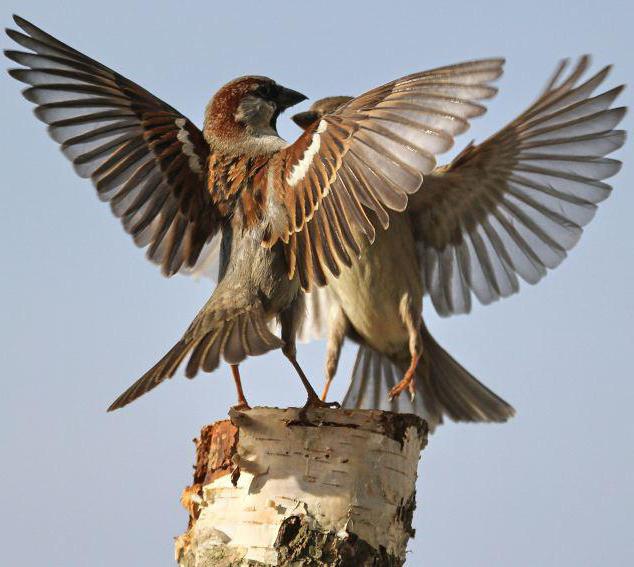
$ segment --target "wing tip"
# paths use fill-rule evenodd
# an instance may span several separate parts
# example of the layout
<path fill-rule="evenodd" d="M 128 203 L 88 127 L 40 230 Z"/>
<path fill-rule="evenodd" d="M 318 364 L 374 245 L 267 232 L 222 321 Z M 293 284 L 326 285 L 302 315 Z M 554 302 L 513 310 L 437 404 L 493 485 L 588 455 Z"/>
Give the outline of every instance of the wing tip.
<path fill-rule="evenodd" d="M 7 69 L 7 74 L 16 80 L 24 83 L 29 84 L 25 79 L 24 76 L 24 72 L 29 70 L 22 68 L 9 68 L 11 69 Z"/>
<path fill-rule="evenodd" d="M 20 44 L 19 38 L 24 35 L 19 31 L 12 28 L 6 27 L 5 30 L 6 35 L 11 39 L 17 43 Z"/>
<path fill-rule="evenodd" d="M 16 63 L 19 63 L 18 58 L 19 54 L 23 53 L 13 49 L 3 49 L 3 53 L 5 57 Z M 5 31 L 7 31 L 6 28 Z"/>
<path fill-rule="evenodd" d="M 107 413 L 110 413 L 123 407 L 128 404 L 130 400 L 126 400 L 128 392 L 127 390 L 115 399 L 106 410 Z"/>
<path fill-rule="evenodd" d="M 620 106 L 612 109 L 614 112 L 612 113 L 618 115 L 619 124 L 623 118 L 624 118 L 628 111 L 628 107 L 624 106 Z"/>
<path fill-rule="evenodd" d="M 33 31 L 43 31 L 29 21 L 15 13 L 12 16 L 14 23 L 22 29 L 26 33 L 31 36 Z"/>

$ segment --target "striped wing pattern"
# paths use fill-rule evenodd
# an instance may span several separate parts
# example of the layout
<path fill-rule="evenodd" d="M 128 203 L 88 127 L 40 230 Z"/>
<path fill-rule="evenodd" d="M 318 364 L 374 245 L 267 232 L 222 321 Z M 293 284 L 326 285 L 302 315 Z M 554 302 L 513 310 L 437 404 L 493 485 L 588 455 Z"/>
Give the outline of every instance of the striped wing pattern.
<path fill-rule="evenodd" d="M 375 226 L 388 227 L 387 209 L 401 211 L 406 208 L 409 195 L 417 191 L 424 175 L 430 174 L 436 165 L 435 156 L 452 147 L 454 136 L 468 129 L 468 120 L 483 113 L 485 108 L 477 101 L 492 97 L 497 90 L 489 84 L 502 74 L 503 59 L 488 59 L 445 67 L 404 77 L 357 97 L 307 130 L 295 143 L 280 153 L 274 183 L 277 197 L 288 213 L 284 223 L 272 229 L 268 242 L 270 246 L 281 238 L 286 244 L 290 276 L 298 272 L 303 289 L 309 289 L 312 281 L 324 286 L 327 272 L 337 277 L 342 265 L 348 267 L 363 247 L 360 239 L 374 240 Z"/>
<path fill-rule="evenodd" d="M 414 197 L 408 211 L 415 227 L 420 261 L 426 288 L 438 313 L 444 315 L 470 312 L 472 293 L 485 305 L 519 291 L 519 277 L 531 284 L 536 283 L 551 269 L 559 265 L 581 236 L 582 229 L 594 216 L 598 203 L 609 195 L 611 188 L 604 180 L 619 172 L 620 161 L 604 157 L 624 145 L 625 131 L 615 129 L 625 114 L 625 108 L 614 108 L 613 104 L 623 86 L 595 94 L 609 72 L 608 66 L 585 81 L 581 80 L 589 64 L 589 57 L 582 57 L 566 77 L 567 63 L 563 62 L 536 102 L 507 126 L 480 145 L 470 145 L 448 166 L 438 169 L 425 179 L 422 189 Z"/>
<path fill-rule="evenodd" d="M 91 179 L 101 199 L 110 203 L 110 207 L 139 247 L 148 247 L 147 257 L 161 266 L 164 275 L 195 270 L 198 260 L 207 262 L 217 254 L 219 220 L 206 187 L 206 172 L 209 148 L 198 128 L 177 111 L 138 85 L 58 40 L 17 15 L 14 22 L 24 31 L 7 30 L 7 34 L 26 51 L 7 50 L 4 55 L 23 67 L 8 71 L 13 77 L 29 85 L 23 92 L 24 97 L 36 105 L 35 116 L 48 125 L 48 133 L 57 142 L 80 176 Z"/>

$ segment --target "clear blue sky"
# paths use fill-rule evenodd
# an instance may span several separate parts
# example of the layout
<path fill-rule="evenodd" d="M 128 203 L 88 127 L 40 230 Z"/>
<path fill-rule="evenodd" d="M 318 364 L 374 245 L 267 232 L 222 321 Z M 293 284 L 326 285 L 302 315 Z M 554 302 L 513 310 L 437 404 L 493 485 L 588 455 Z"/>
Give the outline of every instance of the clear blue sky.
<path fill-rule="evenodd" d="M 37 122 L 13 79 L 2 75 L 2 204 L 0 216 L 3 250 L 0 274 L 2 382 L 0 401 L 0 532 L 4 538 L 2 564 L 25 566 L 172 565 L 172 537 L 186 529 L 186 515 L 179 505 L 180 491 L 190 480 L 194 438 L 202 425 L 223 417 L 235 396 L 227 368 L 189 382 L 180 375 L 123 411 L 106 415 L 106 406 L 173 344 L 210 292 L 210 283 L 178 277 L 168 280 L 135 248 L 87 181 L 79 179 Z M 578 566 L 634 564 L 631 512 L 634 507 L 634 385 L 632 368 L 634 167 L 631 141 L 618 155 L 626 165 L 613 181 L 614 191 L 567 260 L 536 287 L 524 286 L 520 294 L 488 307 L 476 307 L 472 315 L 440 320 L 426 303 L 430 329 L 457 359 L 515 406 L 519 415 L 504 426 L 446 425 L 432 437 L 420 464 L 415 529 L 408 566 Z M 498 129 L 532 99 L 561 56 L 593 53 L 596 65 L 616 64 L 608 85 L 634 81 L 634 2 L 442 2 L 320 3 L 237 2 L 31 1 L 1 1 L 4 25 L 14 10 L 74 46 L 137 81 L 200 124 L 204 104 L 219 86 L 236 76 L 249 73 L 267 75 L 312 97 L 356 93 L 409 72 L 483 56 L 507 56 L 507 69 L 489 111 L 457 144 L 457 149 Z M 244 365 L 244 385 L 252 404 L 296 405 L 304 400 L 301 384 L 280 353 L 272 353 Z M 323 343 L 302 347 L 299 357 L 315 383 L 321 385 Z M 341 396 L 352 364 L 353 348 L 347 348 L 333 391 Z M 299 133 L 288 118 L 280 120 L 281 134 L 291 140 Z M 620 100 L 634 106 L 631 88 Z M 623 126 L 632 131 L 632 113 Z"/>

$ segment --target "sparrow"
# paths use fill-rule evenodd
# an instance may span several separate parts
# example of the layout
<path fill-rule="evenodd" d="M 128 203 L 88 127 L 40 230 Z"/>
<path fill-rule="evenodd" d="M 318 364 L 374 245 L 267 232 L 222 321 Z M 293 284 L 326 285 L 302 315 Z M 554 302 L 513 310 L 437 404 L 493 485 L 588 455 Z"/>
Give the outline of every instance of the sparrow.
<path fill-rule="evenodd" d="M 330 278 L 328 287 L 311 292 L 306 299 L 310 311 L 302 335 L 327 336 L 325 398 L 337 369 L 342 344 L 347 337 L 360 344 L 343 406 L 351 408 L 373 408 L 416 413 L 427 420 L 432 429 L 446 416 L 455 421 L 505 421 L 514 415 L 514 409 L 470 374 L 433 339 L 422 319 L 422 298 L 427 293 L 440 316 L 470 312 L 473 294 L 484 305 L 519 291 L 519 278 L 535 285 L 549 270 L 559 265 L 579 239 L 583 228 L 593 217 L 598 203 L 608 196 L 612 188 L 602 181 L 620 171 L 621 162 L 604 157 L 624 145 L 625 131 L 615 129 L 627 110 L 612 107 L 623 86 L 594 95 L 609 73 L 609 66 L 582 82 L 590 58 L 585 55 L 567 75 L 568 62 L 563 60 L 537 100 L 508 125 L 479 145 L 469 144 L 450 164 L 436 168 L 424 178 L 421 189 L 411 197 L 405 211 L 387 211 L 379 221 L 389 229 L 377 232 L 373 246 L 364 248 L 360 260 L 343 269 L 338 278 Z M 301 128 L 309 129 L 350 102 L 351 97 L 329 97 L 315 102 L 309 110 L 292 117 Z M 412 394 L 410 399 L 397 398 L 406 388 Z"/>
<path fill-rule="evenodd" d="M 14 78 L 30 85 L 22 94 L 36 105 L 35 112 L 81 176 L 89 178 L 138 246 L 147 247 L 149 259 L 160 265 L 165 275 L 196 270 L 220 238 L 218 285 L 189 327 L 165 356 L 113 402 L 109 410 L 123 407 L 171 377 L 184 362 L 186 377 L 193 378 L 199 370 L 211 372 L 223 361 L 232 367 L 240 407 L 248 407 L 240 381 L 239 364 L 246 358 L 280 348 L 296 370 L 308 394 L 307 405 L 324 405 L 297 362 L 295 338 L 302 317 L 304 292 L 340 274 L 376 236 L 376 219 L 382 219 L 389 210 L 405 210 L 408 200 L 435 165 L 435 155 L 451 148 L 454 135 L 466 128 L 468 119 L 483 112 L 479 101 L 492 97 L 497 90 L 489 84 L 501 75 L 503 59 L 487 59 L 443 67 L 394 80 L 353 99 L 305 131 L 293 144 L 288 144 L 277 134 L 277 118 L 284 111 L 307 97 L 262 75 L 236 78 L 218 90 L 206 107 L 202 131 L 181 113 L 135 83 L 62 42 L 20 17 L 13 18 L 22 31 L 6 30 L 10 38 L 28 51 L 6 50 L 6 56 L 23 67 L 9 71 Z M 278 320 L 282 337 L 272 334 L 269 325 Z"/>

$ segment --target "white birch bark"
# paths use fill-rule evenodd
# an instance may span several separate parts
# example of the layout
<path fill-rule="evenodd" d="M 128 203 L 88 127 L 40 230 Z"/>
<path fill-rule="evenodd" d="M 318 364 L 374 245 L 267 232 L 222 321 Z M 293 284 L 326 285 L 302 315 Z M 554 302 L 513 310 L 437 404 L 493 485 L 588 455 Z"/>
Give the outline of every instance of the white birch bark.
<path fill-rule="evenodd" d="M 230 412 L 230 419 L 205 427 L 198 442 L 197 461 L 194 485 L 185 490 L 182 501 L 190 513 L 190 529 L 176 541 L 176 558 L 181 567 L 220 567 L 292 565 L 298 567 L 337 565 L 363 566 L 404 565 L 407 541 L 413 534 L 411 523 L 415 502 L 415 483 L 420 452 L 426 443 L 427 431 L 425 423 L 415 416 L 368 410 L 311 409 L 304 413 L 299 409 L 256 408 L 245 412 Z"/>

